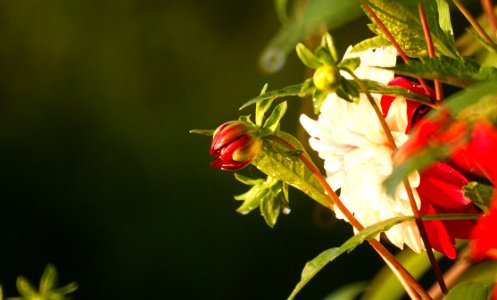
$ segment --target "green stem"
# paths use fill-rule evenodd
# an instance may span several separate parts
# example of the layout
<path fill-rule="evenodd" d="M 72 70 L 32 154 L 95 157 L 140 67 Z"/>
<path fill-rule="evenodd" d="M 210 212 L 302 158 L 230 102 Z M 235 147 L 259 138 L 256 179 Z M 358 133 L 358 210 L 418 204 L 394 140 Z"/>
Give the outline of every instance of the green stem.
<path fill-rule="evenodd" d="M 389 252 L 377 239 L 372 239 L 367 241 L 386 262 L 403 285 L 409 295 L 413 299 L 419 299 L 418 294 L 423 299 L 431 299 L 431 297 L 409 272 L 398 262 L 394 255 Z M 333 203 L 344 215 L 347 220 L 356 230 L 360 231 L 364 229 L 364 227 L 347 208 L 339 198 L 335 192 L 330 186 L 319 170 L 309 158 L 303 154 L 298 157 L 316 177 L 319 182 L 323 187 L 325 191 L 329 196 Z M 272 135 L 268 137 L 285 145 L 292 150 L 298 149 L 290 143 L 278 136 Z"/>

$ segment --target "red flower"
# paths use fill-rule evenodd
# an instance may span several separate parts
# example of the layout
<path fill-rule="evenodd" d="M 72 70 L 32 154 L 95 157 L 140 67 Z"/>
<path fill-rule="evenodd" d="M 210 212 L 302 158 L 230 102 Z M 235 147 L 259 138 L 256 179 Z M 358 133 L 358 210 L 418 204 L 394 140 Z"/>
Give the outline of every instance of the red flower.
<path fill-rule="evenodd" d="M 491 208 L 489 212 L 481 217 L 478 222 L 471 234 L 471 236 L 474 240 L 471 246 L 471 255 L 474 260 L 481 260 L 487 258 L 497 260 L 497 239 L 496 235 L 497 225 L 497 193 L 494 192 Z"/>
<path fill-rule="evenodd" d="M 479 213 L 472 201 L 463 195 L 462 189 L 469 181 L 456 167 L 446 162 L 437 162 L 420 173 L 420 183 L 417 190 L 421 200 L 420 214 L 467 213 Z M 444 124 L 446 115 L 442 114 L 441 119 L 434 120 L 430 119 L 420 119 L 426 114 L 427 108 L 418 102 L 407 99 L 407 115 L 409 123 L 405 133 L 408 133 L 414 125 L 418 129 L 395 158 L 401 161 L 420 150 L 436 136 L 437 140 L 441 144 L 458 140 L 465 133 L 459 130 L 449 134 L 445 133 L 437 135 L 442 124 Z M 456 252 L 454 246 L 455 238 L 470 238 L 471 231 L 476 221 L 468 220 L 446 221 L 434 220 L 423 222 L 432 247 L 436 250 L 443 253 L 450 258 L 455 258 Z M 422 86 L 403 78 L 396 78 L 388 84 L 400 86 L 426 96 L 435 95 L 431 89 L 427 94 Z M 385 116 L 394 98 L 390 96 L 382 96 L 381 103 Z"/>
<path fill-rule="evenodd" d="M 211 163 L 211 166 L 225 170 L 239 170 L 250 164 L 257 156 L 260 150 L 262 142 L 259 138 L 255 136 L 256 130 L 253 126 L 245 122 L 239 121 L 230 121 L 219 126 L 215 131 L 213 135 L 213 139 L 210 150 L 211 155 L 215 156 L 218 160 Z"/>

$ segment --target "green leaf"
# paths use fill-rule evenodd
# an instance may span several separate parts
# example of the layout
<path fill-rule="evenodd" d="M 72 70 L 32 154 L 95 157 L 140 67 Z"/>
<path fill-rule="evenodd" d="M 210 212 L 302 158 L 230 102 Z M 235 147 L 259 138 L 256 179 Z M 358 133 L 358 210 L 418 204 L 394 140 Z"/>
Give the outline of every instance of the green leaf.
<path fill-rule="evenodd" d="M 493 43 L 490 43 L 487 41 L 472 28 L 471 27 L 468 31 L 473 37 L 479 41 L 486 50 L 492 53 L 497 53 L 497 44 Z"/>
<path fill-rule="evenodd" d="M 322 63 L 306 46 L 301 43 L 298 43 L 296 47 L 296 52 L 303 64 L 312 69 L 316 69 L 322 65 Z"/>
<path fill-rule="evenodd" d="M 190 133 L 199 134 L 208 136 L 212 136 L 215 130 L 205 129 L 193 129 L 188 132 Z"/>
<path fill-rule="evenodd" d="M 437 160 L 441 160 L 445 158 L 449 155 L 450 151 L 450 146 L 445 145 L 438 147 L 433 147 L 427 146 L 418 152 L 414 155 L 410 157 L 400 164 L 395 166 L 391 174 L 385 179 L 383 183 L 386 189 L 387 195 L 395 195 L 398 187 L 409 175 L 416 171 L 421 171 L 429 166 Z"/>
<path fill-rule="evenodd" d="M 336 63 L 338 60 L 338 54 L 335 46 L 334 41 L 331 35 L 327 32 L 324 34 L 323 34 L 321 42 L 321 47 L 327 50 L 327 51 L 330 55 L 333 62 L 334 63 Z"/>
<path fill-rule="evenodd" d="M 287 102 L 285 101 L 277 105 L 274 109 L 270 116 L 266 121 L 264 124 L 263 128 L 271 131 L 274 132 L 279 128 L 279 124 L 281 119 L 284 115 L 287 109 Z"/>
<path fill-rule="evenodd" d="M 398 74 L 414 77 L 422 77 L 427 79 L 438 80 L 442 82 L 462 88 L 470 86 L 474 84 L 497 79 L 497 68 L 481 66 L 475 62 L 469 59 L 454 59 L 446 57 L 442 57 L 440 58 L 423 58 L 420 60 L 411 60 L 407 63 L 398 65 L 394 67 L 386 68 L 385 69 L 393 70 Z"/>
<path fill-rule="evenodd" d="M 387 86 L 375 81 L 369 80 L 362 80 L 362 82 L 367 88 L 370 93 L 394 96 L 395 97 L 400 96 L 423 103 L 428 105 L 432 104 L 431 103 L 430 99 L 422 95 L 413 92 L 407 89 L 397 86 Z"/>
<path fill-rule="evenodd" d="M 404 294 L 405 296 L 405 290 L 395 275 L 394 275 L 389 267 L 385 265 L 376 275 L 370 283 L 361 299 L 376 300 L 388 300 L 401 299 Z M 415 278 L 419 278 L 430 269 L 431 265 L 428 259 L 426 259 L 426 255 L 420 255 L 414 252 L 411 249 L 407 248 L 397 254 L 396 258 L 409 272 Z M 438 260 L 444 256 L 438 252 L 434 252 L 436 259 Z"/>
<path fill-rule="evenodd" d="M 290 96 L 301 96 L 301 91 L 304 84 L 296 84 L 280 89 L 271 91 L 259 96 L 249 100 L 239 108 L 241 110 L 246 108 L 247 107 L 257 103 L 257 102 L 269 99 L 273 100 L 278 98 Z"/>
<path fill-rule="evenodd" d="M 473 181 L 462 187 L 464 195 L 465 196 L 473 201 L 473 203 L 485 212 L 488 212 L 489 208 L 490 201 L 492 197 L 494 190 L 493 186 Z"/>
<path fill-rule="evenodd" d="M 303 41 L 305 37 L 319 32 L 325 26 L 330 30 L 337 28 L 361 16 L 362 12 L 357 1 L 327 0 L 312 0 L 307 2 L 298 16 L 290 19 L 288 23 L 280 28 L 278 33 L 275 35 L 264 49 L 260 55 L 259 64 L 264 71 L 271 73 L 275 72 L 281 69 L 285 63 L 286 57 L 295 47 L 299 42 Z"/>
<path fill-rule="evenodd" d="M 310 197 L 326 207 L 330 207 L 330 201 L 316 177 L 300 159 L 293 154 L 296 153 L 281 142 L 266 137 L 263 141 L 262 151 L 253 163 L 257 168 L 267 175 L 278 179 L 304 192 Z M 310 158 L 299 141 L 289 134 L 279 131 L 275 135 L 296 147 L 306 158 L 310 160 Z"/>
<path fill-rule="evenodd" d="M 355 57 L 351 58 L 346 58 L 341 61 L 338 66 L 342 68 L 346 68 L 353 71 L 359 66 L 361 61 L 359 57 Z"/>
<path fill-rule="evenodd" d="M 279 98 L 291 96 L 303 97 L 314 93 L 314 105 L 319 113 L 319 108 L 322 102 L 326 98 L 327 94 L 315 90 L 311 79 L 307 79 L 304 83 L 292 85 L 284 88 L 267 92 L 249 100 L 240 107 L 240 110 L 244 109 L 251 105 L 258 104 L 260 112 L 256 110 L 256 116 L 263 116 L 262 110 L 265 114 L 272 100 Z M 401 87 L 391 86 L 386 86 L 380 83 L 370 80 L 363 80 L 363 82 L 371 93 L 386 94 L 396 96 L 404 96 L 410 99 L 416 100 L 423 103 L 429 104 L 429 99 L 423 96 L 410 91 Z M 346 84 L 348 88 L 352 87 L 352 89 L 358 89 L 357 85 L 354 80 L 342 80 L 342 84 Z M 349 97 L 351 102 L 353 98 Z M 357 91 L 355 94 L 358 95 Z"/>
<path fill-rule="evenodd" d="M 368 284 L 367 282 L 355 282 L 342 287 L 334 291 L 326 296 L 323 300 L 352 300 L 356 299 L 358 295 L 362 293 L 366 288 Z"/>
<path fill-rule="evenodd" d="M 460 277 L 456 280 L 455 284 L 463 283 L 470 281 L 475 281 L 479 282 L 488 286 L 495 284 L 495 280 L 497 272 L 497 261 L 491 260 L 486 260 L 473 265 L 468 269 L 463 272 Z"/>
<path fill-rule="evenodd" d="M 281 203 L 274 194 L 278 195 L 281 191 L 281 186 L 278 191 L 273 191 L 273 193 L 269 193 L 261 199 L 260 209 L 261 213 L 265 220 L 268 226 L 272 228 L 274 227 L 277 221 L 280 211 L 281 207 Z"/>
<path fill-rule="evenodd" d="M 371 38 L 363 40 L 355 45 L 354 46 L 350 52 L 351 53 L 355 53 L 359 52 L 364 51 L 371 48 L 378 48 L 386 46 L 391 46 L 391 42 L 387 39 L 381 36 L 376 36 Z"/>
<path fill-rule="evenodd" d="M 418 9 L 418 0 L 405 0 L 401 1 L 391 0 L 370 0 L 370 5 L 397 42 L 407 55 L 411 57 L 424 57 L 428 56 L 426 43 L 422 26 L 419 18 Z M 450 15 L 447 15 L 446 7 L 442 1 L 424 1 L 425 11 L 430 29 L 434 46 L 438 50 L 436 54 L 450 57 L 455 59 L 459 57 L 454 41 L 450 21 Z M 382 30 L 375 23 L 369 28 L 382 38 L 387 39 Z M 374 21 L 368 13 L 367 15 Z"/>
<path fill-rule="evenodd" d="M 276 223 L 278 217 L 281 209 L 286 214 L 290 212 L 288 198 L 288 188 L 286 184 L 279 180 L 270 176 L 268 176 L 266 180 L 260 179 L 253 179 L 239 174 L 235 174 L 236 179 L 245 184 L 253 186 L 246 193 L 235 196 L 235 200 L 244 200 L 243 204 L 236 211 L 244 215 L 260 206 L 261 213 L 269 227 L 273 228 Z"/>
<path fill-rule="evenodd" d="M 331 248 L 321 253 L 315 258 L 307 263 L 306 264 L 302 272 L 300 281 L 294 289 L 288 299 L 293 299 L 304 286 L 323 268 L 330 262 L 346 252 L 350 252 L 363 242 L 374 238 L 380 233 L 388 230 L 395 225 L 407 221 L 413 220 L 413 217 L 409 216 L 405 216 L 403 217 L 398 217 L 389 219 L 370 226 L 361 231 L 349 239 L 338 248 Z"/>
<path fill-rule="evenodd" d="M 39 287 L 39 291 L 42 295 L 46 293 L 56 286 L 58 278 L 57 271 L 55 267 L 51 264 L 48 264 L 45 269 L 40 280 Z"/>
<path fill-rule="evenodd" d="M 62 295 L 66 295 L 72 293 L 78 289 L 78 284 L 74 282 L 72 282 L 62 287 L 54 289 L 52 291 L 53 294 L 59 295 L 59 299 L 61 299 L 60 296 Z M 61 298 L 64 299 L 72 299 L 70 298 Z"/>
<path fill-rule="evenodd" d="M 16 283 L 17 289 L 20 295 L 27 298 L 33 297 L 38 295 L 38 293 L 31 283 L 25 278 L 23 276 L 19 276 L 16 281 Z"/>
<path fill-rule="evenodd" d="M 482 284 L 478 282 L 468 282 L 457 286 L 450 291 L 443 299 L 446 300 L 465 300 L 469 299 L 474 300 L 487 300 L 488 296 L 488 291 L 486 287 Z"/>
<path fill-rule="evenodd" d="M 265 183 L 263 182 L 266 180 L 259 178 L 256 179 L 245 176 L 238 173 L 235 173 L 234 175 L 237 180 L 242 183 L 246 185 L 253 185 Z"/>
<path fill-rule="evenodd" d="M 279 19 L 282 24 L 286 24 L 288 23 L 287 6 L 287 0 L 274 0 L 275 7 L 277 15 Z"/>

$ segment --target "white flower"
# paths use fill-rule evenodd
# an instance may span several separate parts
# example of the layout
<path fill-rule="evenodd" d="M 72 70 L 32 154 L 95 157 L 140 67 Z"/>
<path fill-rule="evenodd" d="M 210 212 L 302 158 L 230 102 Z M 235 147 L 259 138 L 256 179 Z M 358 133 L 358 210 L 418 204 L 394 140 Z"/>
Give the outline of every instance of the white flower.
<path fill-rule="evenodd" d="M 299 119 L 310 136 L 310 145 L 324 161 L 328 184 L 335 190 L 341 189 L 340 198 L 344 204 L 365 227 L 392 217 L 412 215 L 412 211 L 404 187 L 400 186 L 395 197 L 388 196 L 382 185 L 383 180 L 393 171 L 392 150 L 378 118 L 365 95 L 361 94 L 359 103 L 350 103 L 340 98 L 334 93 L 330 93 L 322 104 L 318 120 L 313 120 L 304 115 Z M 376 66 L 390 67 L 395 65 L 396 55 L 395 49 L 391 47 L 387 47 L 374 50 L 370 49 L 358 54 L 361 59 L 361 64 L 354 72 L 359 78 L 373 80 L 386 84 L 393 79 L 393 72 L 371 67 Z M 386 121 L 398 146 L 402 145 L 409 137 L 405 134 L 407 123 L 407 106 L 405 97 L 397 97 L 393 102 L 386 117 Z M 392 243 L 401 248 L 406 244 L 415 251 L 419 252 L 424 249 L 416 226 L 413 221 L 397 225 L 385 233 Z M 416 188 L 419 184 L 419 176 L 416 172 L 410 179 L 411 185 Z M 336 208 L 336 217 L 344 219 L 342 212 Z M 380 95 L 373 95 L 379 105 Z M 419 197 L 413 189 L 419 207 Z"/>

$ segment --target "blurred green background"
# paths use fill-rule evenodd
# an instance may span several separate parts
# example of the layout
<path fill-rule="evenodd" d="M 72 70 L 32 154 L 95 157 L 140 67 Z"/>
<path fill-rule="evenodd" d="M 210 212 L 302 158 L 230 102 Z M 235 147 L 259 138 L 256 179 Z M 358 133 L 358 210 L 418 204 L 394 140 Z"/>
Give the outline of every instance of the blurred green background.
<path fill-rule="evenodd" d="M 81 286 L 74 295 L 78 299 L 285 299 L 298 281 L 304 263 L 324 250 L 338 245 L 352 233 L 350 227 L 342 223 L 334 224 L 328 214 L 299 192 L 292 189 L 290 197 L 292 214 L 281 217 L 274 230 L 267 227 L 258 212 L 243 217 L 234 211 L 239 204 L 232 197 L 247 190 L 231 174 L 210 168 L 210 138 L 187 133 L 194 128 L 214 128 L 221 123 L 238 117 L 238 106 L 257 95 L 265 82 L 276 88 L 302 81 L 304 70 L 293 54 L 281 72 L 273 75 L 264 74 L 257 67 L 258 55 L 280 26 L 271 0 L 229 1 L 89 0 L 83 1 L 51 0 L 2 0 L 0 4 L 0 189 L 1 208 L 0 229 L 0 281 L 7 296 L 16 295 L 15 280 L 19 274 L 37 282 L 47 262 L 55 264 L 61 276 L 61 285 L 75 280 Z M 361 247 L 358 251 L 340 258 L 316 277 L 302 292 L 301 299 L 319 299 L 346 282 L 370 279 L 382 262 L 368 247 Z M 366 34 L 365 19 L 335 36 L 342 49 Z M 295 133 L 300 100 L 291 100 L 284 130 Z"/>

